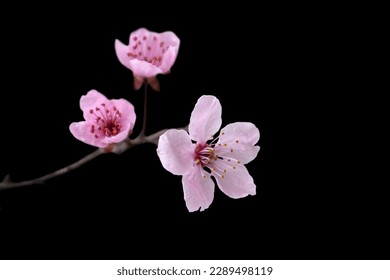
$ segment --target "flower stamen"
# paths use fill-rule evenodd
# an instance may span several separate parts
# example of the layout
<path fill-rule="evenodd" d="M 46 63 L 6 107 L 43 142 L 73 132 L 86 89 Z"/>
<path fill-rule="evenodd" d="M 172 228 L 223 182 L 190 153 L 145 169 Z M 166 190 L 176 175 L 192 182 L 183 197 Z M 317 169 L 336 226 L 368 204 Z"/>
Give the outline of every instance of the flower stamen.
<path fill-rule="evenodd" d="M 117 135 L 121 130 L 121 126 L 120 122 L 121 114 L 119 110 L 114 106 L 113 106 L 111 110 L 107 109 L 105 103 L 102 103 L 100 107 L 96 107 L 95 109 L 90 109 L 89 112 L 95 116 L 95 123 L 97 127 L 99 132 L 107 137 L 111 137 Z M 95 138 L 99 138 L 99 134 L 95 134 L 96 130 L 95 129 L 95 125 L 92 125 L 90 131 L 94 136 Z"/>

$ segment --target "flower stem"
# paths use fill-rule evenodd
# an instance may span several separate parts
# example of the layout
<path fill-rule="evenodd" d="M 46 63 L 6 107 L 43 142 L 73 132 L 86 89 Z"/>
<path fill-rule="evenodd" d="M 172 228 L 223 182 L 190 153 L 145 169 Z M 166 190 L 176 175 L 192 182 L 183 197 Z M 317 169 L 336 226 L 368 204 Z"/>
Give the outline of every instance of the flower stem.
<path fill-rule="evenodd" d="M 144 137 L 145 135 L 146 128 L 147 122 L 147 85 L 148 85 L 145 81 L 144 86 L 144 106 L 143 119 L 143 123 L 142 128 L 140 134 L 141 137 Z"/>

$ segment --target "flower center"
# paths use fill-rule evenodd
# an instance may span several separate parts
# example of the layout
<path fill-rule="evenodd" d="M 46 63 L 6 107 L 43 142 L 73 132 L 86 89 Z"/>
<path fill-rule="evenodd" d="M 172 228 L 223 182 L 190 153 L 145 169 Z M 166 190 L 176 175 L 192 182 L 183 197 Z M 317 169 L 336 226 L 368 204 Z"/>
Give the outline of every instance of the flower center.
<path fill-rule="evenodd" d="M 222 142 L 215 143 L 219 137 L 212 140 L 209 144 L 197 144 L 195 148 L 194 161 L 194 165 L 200 166 L 203 169 L 201 173 L 204 178 L 207 178 L 207 173 L 204 173 L 203 170 L 207 171 L 210 175 L 217 176 L 221 178 L 225 178 L 225 174 L 231 170 L 235 170 L 241 162 L 235 158 L 235 147 L 239 142 L 238 140 L 232 141 L 229 143 L 220 143 Z M 222 130 L 221 135 L 225 134 Z"/>
<path fill-rule="evenodd" d="M 132 37 L 132 41 L 129 46 L 131 51 L 128 52 L 127 55 L 130 59 L 136 59 L 147 62 L 158 67 L 162 64 L 163 57 L 169 46 L 165 42 L 161 41 L 155 36 L 144 36 L 141 38 L 136 36 Z"/>
<path fill-rule="evenodd" d="M 195 149 L 195 163 L 204 167 L 206 166 L 211 162 L 218 159 L 218 157 L 215 153 L 215 151 L 213 147 L 207 144 L 201 145 L 202 144 L 198 144 Z"/>
<path fill-rule="evenodd" d="M 90 131 L 96 138 L 103 137 L 111 137 L 117 135 L 121 130 L 120 118 L 122 116 L 119 110 L 114 106 L 109 110 L 103 102 L 100 106 L 90 110 L 89 112 L 95 116 L 95 124 L 92 125 Z"/>

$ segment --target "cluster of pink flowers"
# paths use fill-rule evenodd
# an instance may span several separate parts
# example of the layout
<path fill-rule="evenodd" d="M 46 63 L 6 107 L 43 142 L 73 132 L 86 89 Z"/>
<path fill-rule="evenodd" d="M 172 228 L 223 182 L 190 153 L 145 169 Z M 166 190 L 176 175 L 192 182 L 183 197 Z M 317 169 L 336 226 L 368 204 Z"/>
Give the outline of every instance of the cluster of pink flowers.
<path fill-rule="evenodd" d="M 190 212 L 207 209 L 213 201 L 215 188 L 212 176 L 222 192 L 232 198 L 239 198 L 256 194 L 256 186 L 245 165 L 256 157 L 261 148 L 255 144 L 259 141 L 260 135 L 259 130 L 254 124 L 246 122 L 238 122 L 227 125 L 219 131 L 222 124 L 222 107 L 216 96 L 204 95 L 199 98 L 191 115 L 188 130 L 170 129 L 160 136 L 158 144 L 157 153 L 164 168 L 173 174 L 182 176 L 182 181 L 186 206 Z M 134 107 L 131 103 L 124 99 L 116 99 L 110 100 L 96 90 L 92 90 L 80 98 L 80 107 L 83 112 L 84 121 L 72 123 L 69 128 L 74 137 L 87 144 L 102 148 L 127 140 L 132 133 L 136 118 Z M 180 41 L 173 32 L 155 33 L 142 28 L 130 33 L 129 44 L 125 45 L 118 40 L 115 41 L 115 51 L 120 62 L 126 67 L 132 71 L 134 79 L 134 87 L 137 91 L 143 84 L 148 85 L 156 91 L 160 90 L 157 74 L 168 74 L 177 57 Z"/>

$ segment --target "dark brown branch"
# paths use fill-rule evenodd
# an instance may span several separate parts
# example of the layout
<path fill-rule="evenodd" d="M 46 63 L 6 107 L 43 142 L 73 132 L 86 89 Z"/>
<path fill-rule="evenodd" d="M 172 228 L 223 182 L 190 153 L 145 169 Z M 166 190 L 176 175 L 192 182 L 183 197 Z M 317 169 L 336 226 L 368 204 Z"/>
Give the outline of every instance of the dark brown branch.
<path fill-rule="evenodd" d="M 18 182 L 12 182 L 9 175 L 5 176 L 4 180 L 0 184 L 0 191 L 2 190 L 19 187 L 44 183 L 46 181 L 59 176 L 67 173 L 85 164 L 94 159 L 102 154 L 107 153 L 107 149 L 98 149 L 93 152 L 87 155 L 81 159 L 65 167 L 43 176 L 29 180 Z M 132 140 L 128 139 L 124 141 L 113 146 L 110 152 L 120 154 L 133 147 L 140 144 L 151 143 L 157 145 L 159 137 L 168 129 L 165 129 L 148 136 L 141 135 L 136 138 Z"/>

